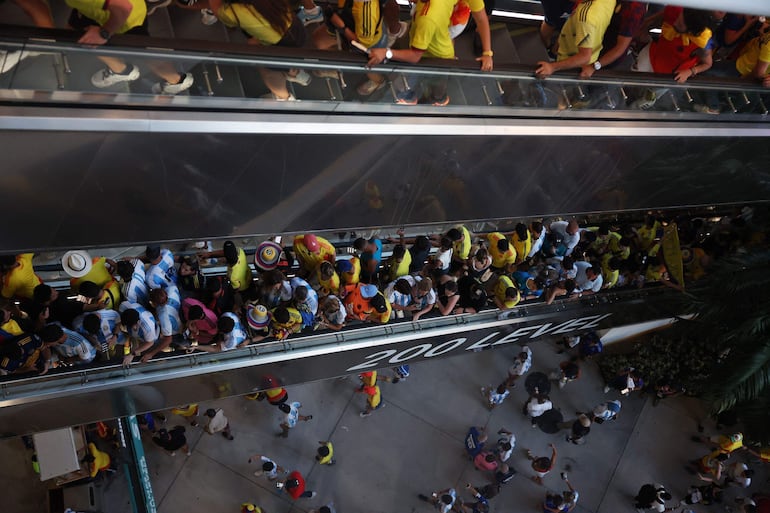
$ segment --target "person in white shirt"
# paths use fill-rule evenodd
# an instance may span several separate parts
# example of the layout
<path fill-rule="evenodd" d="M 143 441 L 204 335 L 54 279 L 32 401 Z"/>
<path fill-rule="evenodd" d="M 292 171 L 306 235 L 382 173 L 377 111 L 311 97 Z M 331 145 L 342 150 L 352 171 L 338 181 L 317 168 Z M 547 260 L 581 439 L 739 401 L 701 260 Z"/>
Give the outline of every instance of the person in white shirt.
<path fill-rule="evenodd" d="M 488 408 L 492 410 L 498 405 L 502 404 L 504 400 L 508 397 L 509 391 L 505 382 L 494 388 L 490 386 L 486 387 L 481 387 L 481 394 L 486 399 Z"/>
<path fill-rule="evenodd" d="M 219 319 L 217 323 L 218 331 L 215 340 L 219 341 L 211 345 L 198 345 L 196 349 L 210 353 L 227 351 L 243 347 L 249 344 L 252 340 L 244 330 L 240 320 L 237 315 L 231 312 L 225 312 Z"/>
<path fill-rule="evenodd" d="M 231 441 L 234 439 L 230 427 L 228 418 L 224 414 L 223 409 L 207 409 L 204 415 L 209 418 L 208 422 L 204 430 L 209 434 L 213 434 L 220 432 L 226 438 Z"/>
<path fill-rule="evenodd" d="M 511 432 L 503 428 L 501 428 L 497 433 L 502 436 L 498 439 L 496 452 L 501 463 L 506 462 L 512 454 L 516 441 L 515 435 Z"/>
<path fill-rule="evenodd" d="M 579 261 L 574 263 L 577 270 L 575 281 L 575 291 L 578 292 L 578 297 L 593 294 L 600 291 L 603 285 L 603 278 L 601 272 L 601 265 L 583 261 Z"/>
<path fill-rule="evenodd" d="M 548 396 L 544 395 L 537 395 L 539 396 L 529 398 L 525 404 L 525 412 L 530 417 L 533 428 L 537 426 L 537 418 L 544 414 L 547 411 L 553 408 L 553 405 Z"/>
<path fill-rule="evenodd" d="M 172 252 L 167 249 L 162 249 L 157 246 L 147 246 L 145 256 L 150 265 L 147 270 L 145 276 L 146 283 L 149 289 L 162 288 L 166 288 L 167 286 L 176 284 L 176 277 L 175 258 Z"/>
<path fill-rule="evenodd" d="M 736 462 L 727 467 L 727 474 L 725 482 L 731 484 L 744 488 L 748 488 L 751 484 L 754 471 L 748 468 L 747 464 L 740 462 Z"/>
<path fill-rule="evenodd" d="M 523 346 L 521 351 L 514 360 L 508 371 L 508 378 L 506 383 L 509 388 L 515 387 L 515 381 L 529 370 L 532 364 L 532 350 L 527 346 Z"/>
<path fill-rule="evenodd" d="M 554 254 L 548 256 L 562 257 L 569 256 L 580 241 L 580 229 L 576 220 L 570 221 L 555 221 L 550 224 L 549 231 L 560 236 L 561 240 L 560 244 L 556 247 L 551 248 Z"/>
<path fill-rule="evenodd" d="M 546 235 L 546 231 L 542 223 L 536 221 L 531 223 L 529 228 L 532 235 L 532 245 L 530 250 L 527 255 L 527 259 L 531 259 L 541 251 Z"/>
<path fill-rule="evenodd" d="M 251 463 L 254 461 L 261 463 L 261 470 L 255 471 L 254 475 L 258 477 L 262 476 L 266 477 L 270 481 L 274 481 L 277 479 L 279 472 L 285 474 L 289 472 L 279 466 L 275 461 L 263 455 L 256 454 L 249 458 L 248 462 Z"/>

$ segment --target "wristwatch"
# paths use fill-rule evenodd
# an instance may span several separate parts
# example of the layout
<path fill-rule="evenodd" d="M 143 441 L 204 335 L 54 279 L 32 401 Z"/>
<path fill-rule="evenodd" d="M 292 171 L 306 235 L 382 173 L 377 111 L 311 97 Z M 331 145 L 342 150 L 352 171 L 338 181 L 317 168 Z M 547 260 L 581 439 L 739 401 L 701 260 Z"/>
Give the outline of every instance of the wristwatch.
<path fill-rule="evenodd" d="M 105 29 L 103 27 L 99 29 L 99 35 L 102 39 L 109 40 L 111 36 L 110 32 Z"/>
<path fill-rule="evenodd" d="M 391 49 L 392 48 L 387 48 L 385 54 L 385 59 L 388 60 L 392 59 L 393 57 L 393 53 Z"/>
<path fill-rule="evenodd" d="M 598 71 L 599 70 L 602 68 L 602 65 L 599 60 L 598 60 L 593 63 L 593 65 L 594 69 Z"/>

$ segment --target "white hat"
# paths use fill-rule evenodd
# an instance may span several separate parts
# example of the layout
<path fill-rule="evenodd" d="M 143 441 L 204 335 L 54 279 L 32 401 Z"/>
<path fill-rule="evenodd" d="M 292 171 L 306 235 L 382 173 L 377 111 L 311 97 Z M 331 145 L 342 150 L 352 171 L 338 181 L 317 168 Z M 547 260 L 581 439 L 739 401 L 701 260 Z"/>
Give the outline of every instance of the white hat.
<path fill-rule="evenodd" d="M 92 265 L 92 260 L 90 256 L 86 251 L 78 250 L 73 250 L 65 253 L 62 258 L 62 266 L 65 273 L 74 278 L 80 278 L 86 275 L 91 271 Z"/>

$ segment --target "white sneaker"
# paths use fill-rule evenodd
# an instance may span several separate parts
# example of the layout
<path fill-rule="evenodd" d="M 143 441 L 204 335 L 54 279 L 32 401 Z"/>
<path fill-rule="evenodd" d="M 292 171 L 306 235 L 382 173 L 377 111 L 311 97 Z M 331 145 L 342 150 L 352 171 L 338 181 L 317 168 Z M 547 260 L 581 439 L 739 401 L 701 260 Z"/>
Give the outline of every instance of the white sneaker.
<path fill-rule="evenodd" d="M 403 21 L 399 21 L 399 28 L 398 32 L 394 33 L 388 32 L 387 41 L 387 46 L 388 48 L 392 47 L 395 42 L 402 37 L 407 33 L 409 27 L 408 22 Z"/>
<path fill-rule="evenodd" d="M 178 84 L 171 84 L 165 81 L 157 83 L 152 86 L 152 92 L 156 94 L 175 95 L 188 89 L 193 85 L 194 79 L 193 75 L 190 73 L 186 73 Z"/>
<path fill-rule="evenodd" d="M 648 110 L 652 108 L 655 104 L 657 100 L 656 92 L 652 91 L 647 91 L 642 97 L 636 100 L 631 104 L 630 108 L 637 110 Z"/>
<path fill-rule="evenodd" d="M 35 56 L 42 55 L 42 52 L 20 51 L 14 51 L 8 52 L 4 51 L 0 51 L 0 74 L 4 73 L 12 69 L 20 62 L 24 59 Z"/>
<path fill-rule="evenodd" d="M 324 19 L 323 13 L 320 7 L 316 6 L 314 9 L 307 10 L 303 7 L 300 8 L 300 10 L 297 14 L 297 16 L 304 26 L 314 23 L 321 23 Z"/>
<path fill-rule="evenodd" d="M 110 68 L 105 68 L 96 72 L 91 78 L 91 82 L 95 87 L 102 88 L 108 87 L 123 82 L 128 82 L 137 80 L 140 76 L 140 72 L 137 66 L 129 64 L 126 66 L 130 66 L 130 71 L 127 73 L 114 73 Z"/>
<path fill-rule="evenodd" d="M 215 24 L 218 20 L 218 19 L 212 10 L 208 9 L 203 9 L 199 12 L 201 12 L 201 24 L 208 26 Z"/>
<path fill-rule="evenodd" d="M 291 82 L 296 83 L 302 86 L 308 86 L 312 80 L 312 76 L 304 70 L 299 70 L 296 75 L 292 76 L 287 73 L 284 74 L 287 82 Z"/>
<path fill-rule="evenodd" d="M 158 9 L 166 7 L 172 3 L 172 0 L 146 0 L 148 3 L 154 5 L 149 9 L 147 11 L 147 16 L 154 14 Z"/>

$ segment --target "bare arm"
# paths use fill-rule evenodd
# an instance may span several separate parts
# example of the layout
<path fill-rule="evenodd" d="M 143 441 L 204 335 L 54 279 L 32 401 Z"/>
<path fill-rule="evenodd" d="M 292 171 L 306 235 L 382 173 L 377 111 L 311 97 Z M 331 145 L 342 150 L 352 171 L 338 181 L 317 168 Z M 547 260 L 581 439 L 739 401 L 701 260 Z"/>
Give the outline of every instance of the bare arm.
<path fill-rule="evenodd" d="M 545 77 L 550 75 L 557 71 L 575 68 L 581 68 L 589 63 L 593 52 L 591 48 L 584 48 L 580 47 L 578 53 L 564 60 L 553 62 L 539 61 L 535 72 L 538 76 Z"/>
<path fill-rule="evenodd" d="M 480 68 L 483 71 L 492 71 L 493 65 L 491 42 L 491 35 L 488 16 L 486 12 L 483 8 L 478 11 L 473 11 L 471 14 L 477 26 L 477 32 L 480 38 L 482 47 L 482 55 L 475 60 L 481 63 Z"/>
<path fill-rule="evenodd" d="M 711 68 L 713 63 L 712 56 L 712 50 L 708 49 L 704 49 L 699 52 L 699 60 L 698 64 L 688 69 L 677 71 L 674 76 L 675 81 L 679 83 L 684 83 L 691 77 L 706 71 Z"/>
<path fill-rule="evenodd" d="M 632 37 L 618 36 L 616 41 L 616 45 L 614 46 L 601 56 L 598 60 L 602 67 L 608 66 L 616 61 L 625 54 L 632 41 Z M 583 66 L 580 74 L 581 78 L 590 78 L 596 70 L 592 64 L 587 64 Z"/>
<path fill-rule="evenodd" d="M 425 50 L 421 50 L 414 48 L 408 49 L 392 49 L 393 56 L 393 60 L 415 64 L 419 62 Z M 366 65 L 370 67 L 381 63 L 385 60 L 386 50 L 385 48 L 371 48 L 369 56 L 371 57 Z"/>
<path fill-rule="evenodd" d="M 96 25 L 89 27 L 78 42 L 83 44 L 98 45 L 102 45 L 108 41 L 100 36 L 100 32 L 103 28 L 111 35 L 117 32 L 120 28 L 125 23 L 133 9 L 133 6 L 129 0 L 112 0 L 106 4 L 109 13 L 109 17 L 105 24 L 101 27 Z"/>

